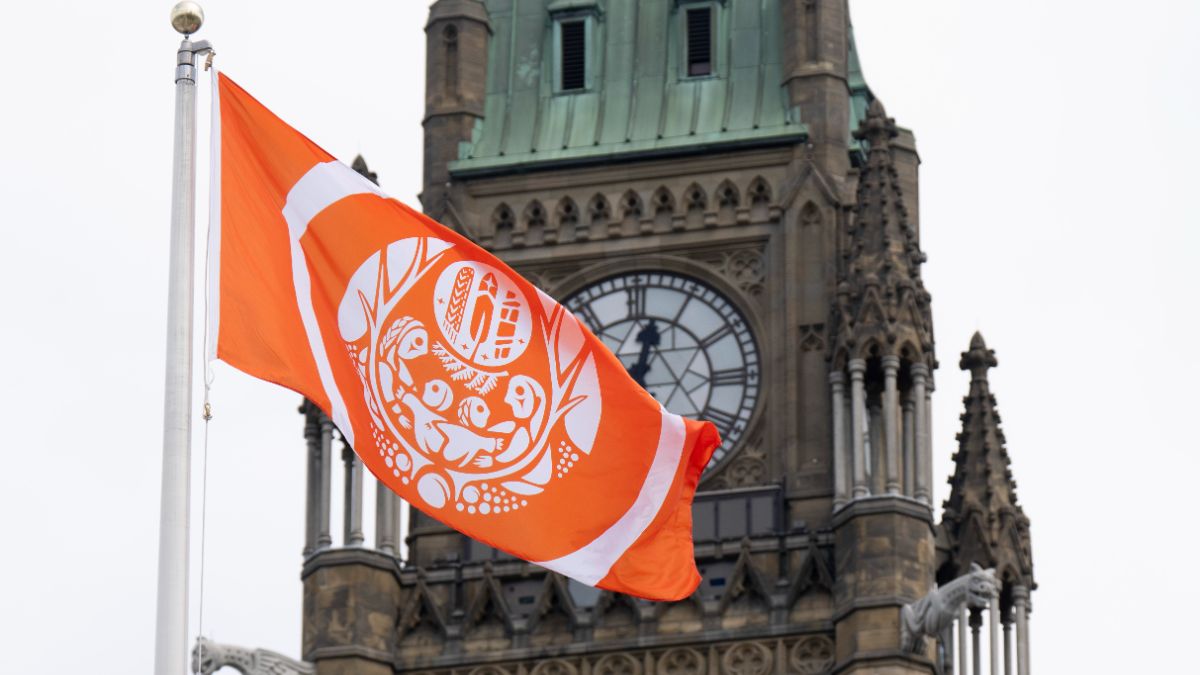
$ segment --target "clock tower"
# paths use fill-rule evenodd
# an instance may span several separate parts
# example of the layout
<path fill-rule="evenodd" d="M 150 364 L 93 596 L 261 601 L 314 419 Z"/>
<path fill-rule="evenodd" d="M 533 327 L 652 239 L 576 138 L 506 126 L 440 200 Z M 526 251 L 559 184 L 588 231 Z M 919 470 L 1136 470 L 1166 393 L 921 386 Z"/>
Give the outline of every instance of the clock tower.
<path fill-rule="evenodd" d="M 929 295 L 922 281 L 916 150 L 912 133 L 892 121 L 863 79 L 845 0 L 436 0 L 428 19 L 423 209 L 485 247 L 575 313 L 623 362 L 632 376 L 672 412 L 715 422 L 724 440 L 703 476 L 693 511 L 700 589 L 681 603 L 652 603 L 585 587 L 468 539 L 412 508 L 406 531 L 407 557 L 397 558 L 396 505 L 381 493 L 377 505 L 375 549 L 363 548 L 361 466 L 345 454 L 345 546 L 329 545 L 331 425 L 307 407 L 310 468 L 309 545 L 306 549 L 304 655 L 322 673 L 414 673 L 434 675 L 761 675 L 792 673 L 946 673 L 965 666 L 968 647 L 979 659 L 982 616 L 992 618 L 992 663 L 1000 660 L 999 624 L 1005 626 L 1003 657 L 1027 675 L 1028 592 L 1033 589 L 1027 519 L 1013 517 L 1024 538 L 995 538 L 987 552 L 1017 545 L 1021 569 L 997 570 L 1003 589 L 967 573 L 967 564 L 991 559 L 959 553 L 967 530 L 958 516 L 951 530 L 934 522 L 929 404 L 936 366 Z M 966 600 L 920 604 L 937 582 L 954 583 L 974 583 Z"/>

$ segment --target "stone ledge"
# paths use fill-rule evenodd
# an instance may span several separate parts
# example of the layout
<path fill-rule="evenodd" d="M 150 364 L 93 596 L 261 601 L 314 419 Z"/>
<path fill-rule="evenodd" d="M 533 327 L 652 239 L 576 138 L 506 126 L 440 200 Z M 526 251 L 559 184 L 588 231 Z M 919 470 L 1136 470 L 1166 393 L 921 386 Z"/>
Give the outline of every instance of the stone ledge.
<path fill-rule="evenodd" d="M 579 190 L 584 188 L 618 184 L 620 193 L 639 182 L 658 183 L 675 178 L 686 181 L 700 180 L 702 176 L 710 174 L 726 175 L 743 171 L 759 173 L 784 172 L 792 160 L 794 145 L 777 147 L 737 149 L 716 155 L 695 158 L 682 166 L 674 161 L 653 161 L 615 166 L 599 166 L 569 171 L 553 170 L 500 175 L 458 182 L 472 199 L 495 197 L 506 198 L 515 193 Z M 531 181 L 536 181 L 536 191 L 527 188 Z"/>
<path fill-rule="evenodd" d="M 399 581 L 400 575 L 399 560 L 393 556 L 370 549 L 364 548 L 331 548 L 318 551 L 306 558 L 303 564 L 301 574 L 302 581 L 321 568 L 348 565 L 364 565 L 393 573 Z"/>
<path fill-rule="evenodd" d="M 303 655 L 304 661 L 315 662 L 322 659 L 339 658 L 359 658 L 373 661 L 392 666 L 396 660 L 393 655 L 383 651 L 355 645 L 347 645 L 343 646 L 335 646 L 321 647 L 313 649 Z"/>
<path fill-rule="evenodd" d="M 844 82 L 848 79 L 846 75 L 842 73 L 834 63 L 826 61 L 803 63 L 793 68 L 792 72 L 785 75 L 782 85 L 786 86 L 792 82 L 821 77 L 830 78 Z"/>
<path fill-rule="evenodd" d="M 478 0 L 442 0 L 433 4 L 425 27 L 426 31 L 436 22 L 456 19 L 473 21 L 483 24 L 491 35 L 493 31 L 487 10 L 483 3 Z"/>
<path fill-rule="evenodd" d="M 909 497 L 898 495 L 879 495 L 856 498 L 850 501 L 834 513 L 831 527 L 836 528 L 859 516 L 881 514 L 899 514 L 915 518 L 927 523 L 932 530 L 934 524 L 932 508 L 928 504 Z"/>
<path fill-rule="evenodd" d="M 722 650 L 742 644 L 805 639 L 812 636 L 827 636 L 832 640 L 833 624 L 821 620 L 771 629 L 707 630 L 649 639 L 641 638 L 613 641 L 602 646 L 590 641 L 543 647 L 524 647 L 467 654 L 463 653 L 441 656 L 419 662 L 408 662 L 398 657 L 394 664 L 397 671 L 427 673 L 438 670 L 464 668 L 469 669 L 485 666 L 518 665 L 531 666 L 533 661 L 577 658 L 591 658 L 598 659 L 610 654 L 635 654 L 639 657 L 654 650 L 669 650 L 673 648 L 712 649 Z"/>
<path fill-rule="evenodd" d="M 542 171 L 559 171 L 567 169 L 603 167 L 660 160 L 674 160 L 699 155 L 779 147 L 790 147 L 807 142 L 809 135 L 807 124 L 797 123 L 773 129 L 758 129 L 739 132 L 711 132 L 706 139 L 699 136 L 678 136 L 665 139 L 646 140 L 634 143 L 611 143 L 605 145 L 547 151 L 541 153 L 478 158 L 470 157 L 449 162 L 447 168 L 453 180 L 468 180 Z"/>
<path fill-rule="evenodd" d="M 885 608 L 900 608 L 913 601 L 899 596 L 877 596 L 873 597 L 858 598 L 846 605 L 836 608 L 831 618 L 834 623 L 838 622 L 858 611 Z"/>
<path fill-rule="evenodd" d="M 890 649 L 886 650 L 875 650 L 862 652 L 850 660 L 836 663 L 830 671 L 830 675 L 837 675 L 848 672 L 852 668 L 869 664 L 873 669 L 869 672 L 875 672 L 873 668 L 890 667 L 901 669 L 905 672 L 912 672 L 915 666 L 921 670 L 917 672 L 927 672 L 933 674 L 938 672 L 933 662 L 926 657 L 920 654 L 909 653 L 899 649 Z"/>
<path fill-rule="evenodd" d="M 611 259 L 597 258 L 597 243 L 601 243 L 607 256 L 623 255 L 628 257 L 638 269 L 644 269 L 646 265 L 671 260 L 689 260 L 680 256 L 693 251 L 713 250 L 719 246 L 768 242 L 779 226 L 772 220 L 743 225 L 728 225 L 712 228 L 664 232 L 655 232 L 649 235 L 632 235 L 602 240 L 573 241 L 550 245 L 539 244 L 516 248 L 498 249 L 495 254 L 511 266 L 546 264 L 584 263 L 591 269 L 600 269 L 605 265 L 612 266 Z M 674 250 L 673 254 L 665 254 L 660 250 L 668 238 Z"/>
<path fill-rule="evenodd" d="M 507 559 L 448 562 L 422 568 L 420 572 L 428 584 L 475 581 L 482 578 L 485 564 L 490 564 L 495 577 L 508 580 L 515 577 L 540 577 L 547 573 L 545 569 L 529 562 L 514 558 Z M 811 539 L 815 539 L 818 547 L 828 549 L 834 545 L 834 536 L 829 531 L 804 531 L 749 537 L 751 553 L 782 553 L 806 549 Z M 714 542 L 699 542 L 694 545 L 695 557 L 700 562 L 735 559 L 741 553 L 742 539 L 727 539 Z M 388 568 L 396 572 L 402 586 L 407 587 L 415 584 L 419 573 L 416 567 L 404 566 Z M 340 556 L 328 562 L 322 561 L 317 567 L 339 564 L 350 564 L 361 561 Z M 385 555 L 375 554 L 386 559 Z"/>
<path fill-rule="evenodd" d="M 439 109 L 435 112 L 428 113 L 422 119 L 422 125 L 436 118 L 460 115 L 467 115 L 482 119 L 483 115 L 482 106 L 478 107 L 470 107 L 463 105 L 459 106 Z"/>

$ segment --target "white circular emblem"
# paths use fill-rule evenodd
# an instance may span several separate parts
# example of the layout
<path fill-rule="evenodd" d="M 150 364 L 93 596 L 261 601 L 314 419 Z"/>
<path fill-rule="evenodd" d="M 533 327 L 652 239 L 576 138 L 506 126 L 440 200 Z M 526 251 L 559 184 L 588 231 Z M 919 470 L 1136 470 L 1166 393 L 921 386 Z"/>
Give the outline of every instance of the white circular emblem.
<path fill-rule="evenodd" d="M 466 514 L 493 515 L 520 510 L 557 478 L 563 478 L 592 451 L 602 409 L 595 362 L 575 318 L 544 295 L 535 308 L 513 279 L 496 267 L 472 261 L 445 262 L 442 257 L 453 245 L 435 238 L 401 239 L 366 259 L 350 279 L 338 309 L 339 331 L 363 385 L 362 395 L 372 418 L 372 439 L 387 470 L 404 485 L 414 485 L 417 498 L 433 509 L 453 508 Z"/>

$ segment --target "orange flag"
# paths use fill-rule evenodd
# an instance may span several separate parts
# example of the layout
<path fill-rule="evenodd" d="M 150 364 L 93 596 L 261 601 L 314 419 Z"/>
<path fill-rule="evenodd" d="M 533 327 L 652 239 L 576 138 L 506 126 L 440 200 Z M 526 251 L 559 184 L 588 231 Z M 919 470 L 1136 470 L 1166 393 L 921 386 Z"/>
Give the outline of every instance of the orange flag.
<path fill-rule="evenodd" d="M 211 357 L 305 395 L 329 415 L 368 469 L 384 484 L 427 514 L 480 541 L 590 585 L 652 599 L 673 600 L 689 596 L 701 580 L 694 564 L 690 507 L 699 477 L 720 439 L 713 425 L 673 416 L 631 379 L 620 362 L 569 312 L 476 244 L 395 200 L 276 117 L 225 75 L 218 75 L 214 90 L 213 217 L 210 235 L 209 335 L 214 336 Z"/>

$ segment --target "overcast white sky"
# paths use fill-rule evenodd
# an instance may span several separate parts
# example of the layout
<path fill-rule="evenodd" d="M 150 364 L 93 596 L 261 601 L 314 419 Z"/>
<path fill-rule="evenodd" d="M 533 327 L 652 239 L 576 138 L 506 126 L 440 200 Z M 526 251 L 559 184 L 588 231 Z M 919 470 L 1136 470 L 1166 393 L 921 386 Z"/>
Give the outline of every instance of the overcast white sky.
<path fill-rule="evenodd" d="M 1039 672 L 1125 673 L 1175 670 L 1175 651 L 1195 642 L 1200 587 L 1193 582 L 1200 447 L 1192 425 L 1200 405 L 1196 279 L 1200 224 L 1196 179 L 1200 4 L 1165 0 L 1014 0 L 1007 2 L 851 0 L 867 80 L 899 123 L 915 130 L 922 159 L 922 231 L 941 362 L 935 395 L 936 473 L 947 477 L 966 379 L 956 363 L 972 332 L 980 328 L 1001 362 L 993 377 L 1022 503 L 1031 520 L 1038 591 L 1033 595 L 1033 660 Z M 5 243 L 0 244 L 0 405 L 7 441 L 0 476 L 0 673 L 149 673 L 153 649 L 175 36 L 166 20 L 170 1 L 105 2 L 14 2 L 0 22 L 3 97 L 0 103 L 0 195 Z M 302 2 L 208 0 L 204 37 L 216 43 L 219 65 L 279 114 L 345 162 L 362 152 L 390 194 L 413 204 L 420 182 L 425 0 Z M 217 365 L 210 455 L 204 632 L 222 641 L 299 654 L 304 454 L 298 396 Z"/>

